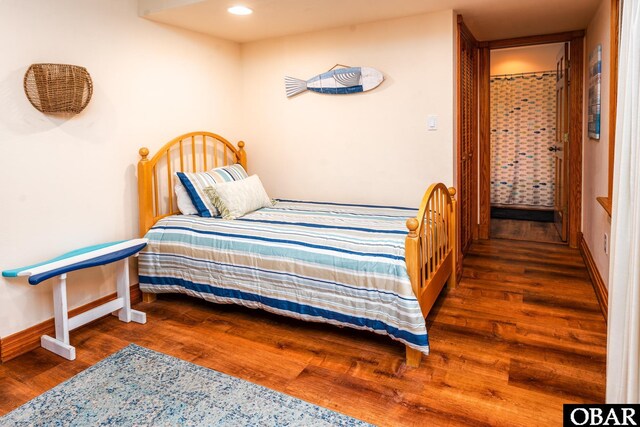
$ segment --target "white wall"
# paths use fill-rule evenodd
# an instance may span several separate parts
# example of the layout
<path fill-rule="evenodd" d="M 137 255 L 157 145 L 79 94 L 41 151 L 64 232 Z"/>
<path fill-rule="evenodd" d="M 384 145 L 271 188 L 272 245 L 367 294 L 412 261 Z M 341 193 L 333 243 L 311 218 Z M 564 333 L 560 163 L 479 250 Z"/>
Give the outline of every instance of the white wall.
<path fill-rule="evenodd" d="M 137 236 L 137 199 L 135 166 L 139 146 L 149 146 L 152 152 L 174 136 L 192 130 L 213 130 L 235 140 L 245 134 L 239 134 L 240 50 L 238 45 L 147 21 L 137 17 L 137 0 L 29 0 L 5 0 L 0 3 L 0 100 L 0 198 L 2 205 L 0 217 L 0 270 L 34 263 L 79 247 Z M 39 62 L 59 62 L 85 66 L 93 77 L 94 95 L 86 110 L 76 117 L 61 118 L 41 114 L 30 105 L 22 91 L 22 79 L 28 65 Z M 52 317 L 51 288 L 48 282 L 32 288 L 24 280 L 0 279 L 0 338 L 20 331 Z M 112 267 L 69 274 L 70 307 L 78 306 L 115 291 Z"/>
<path fill-rule="evenodd" d="M 490 74 L 493 75 L 548 71 L 556 69 L 556 57 L 564 43 L 554 43 L 541 45 L 511 48 L 492 50 L 490 54 Z"/>
<path fill-rule="evenodd" d="M 455 93 L 454 45 L 455 15 L 451 10 L 441 12 L 261 41 L 242 45 L 243 73 L 243 121 L 250 173 L 259 173 L 270 195 L 276 197 L 405 205 L 417 207 L 429 183 L 440 181 L 453 186 L 454 97 Z M 339 96 L 306 92 L 289 99 L 285 96 L 284 75 L 306 79 L 326 71 L 336 63 L 377 68 L 385 74 L 386 80 L 377 89 L 357 95 Z M 439 130 L 427 132 L 426 123 L 429 114 L 439 115 Z"/>
<path fill-rule="evenodd" d="M 246 139 L 250 173 L 259 173 L 272 196 L 417 206 L 428 184 L 439 181 L 454 185 L 455 14 L 451 11 L 354 26 L 253 43 L 243 46 L 139 19 L 136 0 L 33 1 L 8 0 L 0 3 L 0 94 L 3 101 L 0 105 L 0 170 L 2 210 L 0 226 L 0 270 L 30 264 L 87 245 L 137 236 L 136 164 L 138 147 L 147 145 L 153 152 L 172 137 L 191 130 L 212 130 L 233 140 Z M 39 113 L 29 104 L 22 90 L 22 78 L 28 66 L 41 61 L 84 65 L 92 75 L 95 95 L 86 110 L 74 117 L 56 117 Z M 374 91 L 358 95 L 336 96 L 305 93 L 289 100 L 284 94 L 284 75 L 308 78 L 327 70 L 336 63 L 379 68 L 387 80 Z M 31 288 L 24 279 L 0 279 L 0 338 L 47 320 L 53 316 L 50 283 Z M 115 291 L 112 266 L 71 273 L 69 279 L 71 309 Z M 429 114 L 439 115 L 439 130 L 428 132 L 425 127 Z"/>
<path fill-rule="evenodd" d="M 604 251 L 604 234 L 610 235 L 611 226 L 609 217 L 600 204 L 596 201 L 596 197 L 607 196 L 608 190 L 609 106 L 610 62 L 610 0 L 602 0 L 598 9 L 587 28 L 586 37 L 585 64 L 584 134 L 583 171 L 583 234 L 593 256 L 598 269 L 605 283 L 608 284 L 609 270 L 609 257 Z M 587 129 L 588 121 L 587 113 L 588 91 L 588 56 L 599 43 L 602 47 L 601 109 L 601 126 L 600 141 L 589 138 Z"/>

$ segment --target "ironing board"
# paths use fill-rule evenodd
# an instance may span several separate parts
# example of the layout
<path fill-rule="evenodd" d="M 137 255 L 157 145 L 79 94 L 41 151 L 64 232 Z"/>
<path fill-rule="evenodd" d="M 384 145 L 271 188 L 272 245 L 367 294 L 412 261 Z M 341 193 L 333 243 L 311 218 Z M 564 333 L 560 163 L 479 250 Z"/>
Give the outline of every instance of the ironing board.
<path fill-rule="evenodd" d="M 69 331 L 77 328 L 110 313 L 118 316 L 120 320 L 127 323 L 133 321 L 142 324 L 146 323 L 146 313 L 131 309 L 130 300 L 128 257 L 135 255 L 147 245 L 148 239 L 141 238 L 100 244 L 76 250 L 44 262 L 16 269 L 3 271 L 1 276 L 10 277 L 28 276 L 28 282 L 32 285 L 36 285 L 50 278 L 56 278 L 53 284 L 53 296 L 56 338 L 44 334 L 41 338 L 41 346 L 46 349 L 69 360 L 76 360 L 75 347 L 71 346 L 69 340 Z M 118 262 L 116 275 L 117 289 L 117 298 L 71 318 L 68 317 L 66 282 L 67 273 L 86 268 L 108 264 Z"/>

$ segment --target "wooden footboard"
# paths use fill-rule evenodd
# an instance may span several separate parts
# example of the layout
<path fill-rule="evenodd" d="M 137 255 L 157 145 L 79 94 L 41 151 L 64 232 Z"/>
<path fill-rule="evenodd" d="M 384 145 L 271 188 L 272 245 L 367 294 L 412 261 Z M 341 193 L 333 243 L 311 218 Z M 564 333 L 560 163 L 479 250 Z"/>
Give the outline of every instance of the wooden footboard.
<path fill-rule="evenodd" d="M 418 214 L 415 218 L 411 218 L 407 220 L 408 233 L 405 244 L 407 269 L 412 285 L 413 290 L 420 304 L 423 316 L 426 318 L 444 285 L 447 281 L 452 289 L 456 287 L 456 247 L 457 243 L 456 232 L 456 201 L 454 197 L 456 192 L 455 188 L 447 188 L 443 183 L 437 183 L 430 186 L 423 197 Z M 422 355 L 419 351 L 406 347 L 407 365 L 417 367 L 420 363 Z"/>

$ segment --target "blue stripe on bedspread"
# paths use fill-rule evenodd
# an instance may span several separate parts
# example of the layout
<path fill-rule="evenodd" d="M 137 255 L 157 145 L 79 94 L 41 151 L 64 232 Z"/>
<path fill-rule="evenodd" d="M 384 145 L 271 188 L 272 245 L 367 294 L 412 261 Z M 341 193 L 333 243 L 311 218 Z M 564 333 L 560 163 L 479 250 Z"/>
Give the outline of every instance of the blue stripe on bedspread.
<path fill-rule="evenodd" d="M 262 209 L 237 220 L 188 216 L 173 216 L 161 219 L 147 234 L 150 243 L 140 255 L 140 287 L 145 292 L 182 292 L 219 303 L 233 303 L 266 310 L 305 320 L 317 321 L 367 330 L 386 335 L 428 354 L 428 338 L 424 319 L 408 278 L 404 259 L 405 221 L 418 210 L 405 208 L 290 201 L 279 201 L 274 207 Z"/>
<path fill-rule="evenodd" d="M 412 211 L 418 211 L 414 208 L 393 206 L 374 205 L 358 204 L 352 204 L 332 202 L 303 201 L 298 200 L 286 199 L 278 199 L 278 201 L 304 204 L 315 205 L 333 206 L 354 207 L 361 208 L 359 207 L 370 208 L 375 208 L 392 209 L 402 211 L 402 210 L 411 212 Z"/>
<path fill-rule="evenodd" d="M 262 305 L 286 311 L 292 313 L 310 316 L 320 319 L 333 319 L 341 323 L 360 327 L 369 330 L 386 332 L 396 337 L 409 342 L 413 342 L 424 347 L 428 345 L 427 335 L 415 335 L 405 330 L 401 330 L 377 320 L 347 315 L 337 312 L 319 308 L 314 306 L 295 303 L 290 301 L 277 299 L 240 291 L 235 289 L 227 289 L 215 287 L 204 284 L 200 284 L 174 278 L 164 278 L 140 276 L 141 281 L 158 285 L 173 285 L 178 284 L 186 289 L 195 291 L 201 294 L 210 294 L 225 298 L 256 302 Z"/>
<path fill-rule="evenodd" d="M 345 253 L 346 254 L 367 256 L 376 257 L 381 257 L 398 260 L 404 260 L 404 257 L 400 257 L 395 255 L 381 253 L 359 252 L 346 250 L 339 247 L 313 244 L 289 239 L 282 239 L 268 238 L 252 235 L 245 235 L 199 230 L 195 231 L 187 227 L 156 226 L 154 230 L 164 230 L 173 231 L 177 230 L 186 231 L 192 231 L 195 233 L 223 237 L 231 237 L 237 239 L 242 239 L 287 245 L 296 245 L 314 249 L 322 249 Z"/>
<path fill-rule="evenodd" d="M 372 233 L 384 233 L 406 235 L 407 233 L 403 231 L 395 230 L 377 230 L 364 228 L 350 227 L 343 227 L 335 225 L 317 224 L 297 222 L 294 224 L 300 227 L 306 227 L 324 229 L 347 230 L 356 231 L 360 231 Z M 239 218 L 238 221 L 259 222 L 269 224 L 285 225 L 292 224 L 284 221 L 274 221 L 247 219 L 243 218 Z"/>
<path fill-rule="evenodd" d="M 294 284 L 304 282 L 305 287 L 343 287 L 349 289 L 347 292 L 354 294 L 362 292 L 371 292 L 383 295 L 387 294 L 391 297 L 385 302 L 392 303 L 393 299 L 414 301 L 415 297 L 403 297 L 393 292 L 359 287 L 355 285 L 336 282 L 283 271 L 277 271 L 254 267 L 229 264 L 215 261 L 210 261 L 204 262 L 200 260 L 180 255 L 170 254 L 155 254 L 152 256 L 157 257 L 157 262 L 162 264 L 164 267 L 177 266 L 181 266 L 188 261 L 193 268 L 206 268 L 213 264 L 222 271 L 234 269 L 248 271 L 271 276 L 271 280 L 276 279 L 281 283 L 286 282 L 290 282 Z"/>

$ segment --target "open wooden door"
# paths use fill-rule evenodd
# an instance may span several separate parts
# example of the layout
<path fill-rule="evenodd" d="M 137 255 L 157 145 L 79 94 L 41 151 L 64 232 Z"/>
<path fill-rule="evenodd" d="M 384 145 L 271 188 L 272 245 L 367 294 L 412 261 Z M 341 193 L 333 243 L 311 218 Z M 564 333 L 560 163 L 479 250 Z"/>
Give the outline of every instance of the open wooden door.
<path fill-rule="evenodd" d="M 458 47 L 457 106 L 458 110 L 457 181 L 459 216 L 458 224 L 459 228 L 459 260 L 465 254 L 477 232 L 477 158 L 475 154 L 477 147 L 477 134 L 478 120 L 477 116 L 478 66 L 478 55 L 477 42 L 459 15 L 458 20 Z M 462 266 L 461 261 L 457 265 Z"/>
<path fill-rule="evenodd" d="M 562 241 L 567 241 L 568 221 L 567 222 L 568 202 L 567 186 L 568 180 L 568 167 L 567 163 L 569 146 L 568 147 L 569 137 L 569 64 L 568 60 L 569 56 L 569 44 L 565 43 L 561 48 L 557 55 L 556 66 L 557 70 L 556 85 L 556 132 L 555 145 L 548 148 L 555 153 L 555 190 L 554 213 L 554 220 L 557 230 L 561 237 Z"/>

